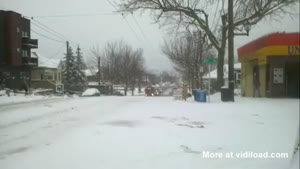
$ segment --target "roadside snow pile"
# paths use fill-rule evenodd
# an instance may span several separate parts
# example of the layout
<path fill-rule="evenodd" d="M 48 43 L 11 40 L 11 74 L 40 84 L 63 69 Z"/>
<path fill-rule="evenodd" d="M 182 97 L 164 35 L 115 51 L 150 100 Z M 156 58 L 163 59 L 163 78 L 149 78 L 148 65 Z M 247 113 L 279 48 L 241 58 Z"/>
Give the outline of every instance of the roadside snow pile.
<path fill-rule="evenodd" d="M 294 156 L 291 163 L 291 168 L 289 169 L 299 169 L 299 148 L 298 150 Z"/>
<path fill-rule="evenodd" d="M 56 97 L 48 96 L 43 96 L 29 95 L 19 94 L 11 93 L 10 97 L 9 97 L 6 95 L 0 96 L 0 106 L 8 104 L 12 104 L 24 102 L 30 102 L 39 100 L 43 100 L 52 99 Z"/>
<path fill-rule="evenodd" d="M 90 89 L 86 89 L 82 94 L 82 96 L 100 96 L 100 93 L 98 89 L 94 88 L 88 88 Z"/>
<path fill-rule="evenodd" d="M 165 90 L 164 90 L 162 94 L 162 96 L 172 96 L 173 94 L 174 89 L 173 88 L 169 88 Z"/>
<path fill-rule="evenodd" d="M 6 91 L 4 90 L 0 90 L 0 96 L 2 96 L 6 95 Z"/>

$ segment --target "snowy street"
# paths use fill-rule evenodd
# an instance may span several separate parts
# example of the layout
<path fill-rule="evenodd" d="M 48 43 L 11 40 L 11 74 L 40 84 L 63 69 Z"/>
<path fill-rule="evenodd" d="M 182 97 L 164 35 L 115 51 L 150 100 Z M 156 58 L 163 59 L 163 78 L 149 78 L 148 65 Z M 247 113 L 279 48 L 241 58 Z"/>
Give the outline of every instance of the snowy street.
<path fill-rule="evenodd" d="M 116 97 L 110 96 L 92 97 L 56 98 L 31 100 L 30 102 L 0 104 L 0 169 L 90 169 L 180 169 L 217 169 L 221 168 L 232 169 L 289 169 L 299 126 L 299 99 L 236 98 L 236 103 L 221 103 L 218 93 L 211 98 L 212 103 L 196 103 L 191 97 L 187 102 L 175 100 L 171 97 L 146 97 L 142 96 L 130 97 Z M 248 151 L 259 153 L 288 153 L 288 158 L 265 159 L 245 158 L 203 158 L 203 152 L 224 153 L 231 152 L 235 153 Z"/>

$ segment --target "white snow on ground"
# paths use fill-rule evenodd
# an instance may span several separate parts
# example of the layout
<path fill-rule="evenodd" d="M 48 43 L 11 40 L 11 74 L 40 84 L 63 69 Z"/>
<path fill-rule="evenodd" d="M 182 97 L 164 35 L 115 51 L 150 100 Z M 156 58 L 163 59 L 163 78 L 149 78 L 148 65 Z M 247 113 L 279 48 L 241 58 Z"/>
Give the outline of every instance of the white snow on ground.
<path fill-rule="evenodd" d="M 236 98 L 236 103 L 221 103 L 219 94 L 211 97 L 211 103 L 201 103 L 195 102 L 190 98 L 187 102 L 181 101 L 176 101 L 171 97 L 110 97 L 75 98 L 53 101 L 34 102 L 19 106 L 8 105 L 0 107 L 0 169 L 66 169 L 70 168 L 75 169 L 130 169 L 134 168 L 141 169 L 196 169 L 200 168 L 209 169 L 283 169 L 291 167 L 292 155 L 299 126 L 299 99 Z M 259 153 L 289 153 L 289 159 L 241 159 L 237 158 L 229 159 L 213 159 L 203 158 L 204 151 L 225 153 L 247 151 Z"/>

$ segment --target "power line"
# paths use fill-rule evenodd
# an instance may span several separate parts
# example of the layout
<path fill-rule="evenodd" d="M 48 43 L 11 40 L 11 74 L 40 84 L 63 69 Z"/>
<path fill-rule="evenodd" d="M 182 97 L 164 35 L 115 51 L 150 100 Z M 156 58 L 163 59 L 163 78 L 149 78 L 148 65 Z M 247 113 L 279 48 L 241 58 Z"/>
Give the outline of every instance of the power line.
<path fill-rule="evenodd" d="M 140 40 L 137 34 L 131 26 L 125 17 L 123 15 L 123 18 L 127 24 L 128 26 L 134 34 L 138 41 L 140 41 Z"/>
<path fill-rule="evenodd" d="M 117 10 L 118 10 L 116 6 L 109 0 L 106 0 L 111 6 Z"/>
<path fill-rule="evenodd" d="M 131 26 L 127 20 L 124 15 L 124 13 L 121 13 L 122 17 L 123 18 L 130 29 L 134 34 L 137 40 L 140 41 L 140 40 L 137 34 Z M 106 0 L 112 7 L 118 11 L 117 7 L 109 0 Z"/>
<path fill-rule="evenodd" d="M 60 40 L 54 39 L 45 35 L 33 30 L 31 27 L 31 31 L 39 35 L 44 37 L 53 41 L 64 43 L 66 42 Z"/>
<path fill-rule="evenodd" d="M 83 17 L 94 16 L 109 15 L 117 15 L 117 13 L 88 13 L 84 14 L 73 14 L 57 15 L 52 15 L 36 16 L 32 16 L 35 18 L 55 18 L 64 17 L 62 18 L 71 17 Z"/>
<path fill-rule="evenodd" d="M 31 16 L 31 20 L 42 26 L 47 29 L 51 31 L 51 32 L 60 36 L 64 38 L 62 39 L 70 39 L 61 34 L 56 31 L 48 26 L 35 19 L 32 17 Z"/>
<path fill-rule="evenodd" d="M 71 39 L 67 37 L 60 33 L 59 33 L 53 29 L 37 20 L 38 19 L 34 19 L 33 17 L 31 17 L 32 21 L 33 21 L 40 25 L 49 30 L 53 33 L 58 35 L 57 38 L 58 36 L 65 41 L 73 42 L 74 41 L 70 40 Z M 75 42 L 78 44 L 80 43 Z"/>
<path fill-rule="evenodd" d="M 53 33 L 47 29 L 45 29 L 45 28 L 40 26 L 37 24 L 33 22 L 32 23 L 32 24 L 41 29 L 54 36 L 62 40 L 64 40 L 64 39 L 60 37 L 62 36 L 58 36 L 58 35 Z"/>
<path fill-rule="evenodd" d="M 131 15 L 133 18 L 136 24 L 140 30 L 143 35 L 144 39 L 145 37 L 145 40 L 149 42 L 148 44 L 150 44 L 150 46 L 152 49 L 153 50 L 154 50 L 154 46 L 153 48 L 151 41 L 150 43 L 150 40 L 148 40 L 148 39 L 142 28 L 138 22 L 132 12 Z"/>
<path fill-rule="evenodd" d="M 61 51 L 65 46 L 66 45 L 62 45 L 56 53 L 49 58 L 47 59 L 51 59 L 54 58 L 60 51 L 61 53 Z"/>
<path fill-rule="evenodd" d="M 218 1 L 214 15 L 212 22 L 211 28 L 213 25 L 215 25 L 215 21 L 217 13 L 219 7 L 220 1 Z"/>
<path fill-rule="evenodd" d="M 131 15 L 133 18 L 136 24 L 143 35 L 145 39 L 147 39 L 146 35 L 139 24 L 138 23 L 136 19 L 132 13 L 131 14 Z"/>

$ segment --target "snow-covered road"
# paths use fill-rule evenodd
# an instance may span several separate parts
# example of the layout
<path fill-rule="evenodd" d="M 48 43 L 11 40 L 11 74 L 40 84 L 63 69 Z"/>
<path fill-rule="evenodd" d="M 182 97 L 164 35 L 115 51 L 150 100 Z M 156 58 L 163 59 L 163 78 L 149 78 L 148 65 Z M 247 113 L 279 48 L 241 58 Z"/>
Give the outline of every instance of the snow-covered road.
<path fill-rule="evenodd" d="M 191 99 L 186 102 L 182 101 L 175 101 L 170 97 L 104 97 L 82 98 L 61 98 L 0 106 L 0 169 L 9 169 L 105 169 L 151 169 L 155 168 L 164 169 L 192 169 L 196 168 L 215 169 L 221 168 L 236 169 L 285 169 L 289 167 L 299 127 L 299 99 L 265 99 L 237 98 L 236 103 L 219 103 L 219 95 L 212 98 L 213 103 L 205 104 L 195 103 Z M 289 158 L 266 159 L 244 158 L 203 158 L 203 152 L 220 153 L 235 153 L 247 151 L 258 153 L 288 153 Z"/>

